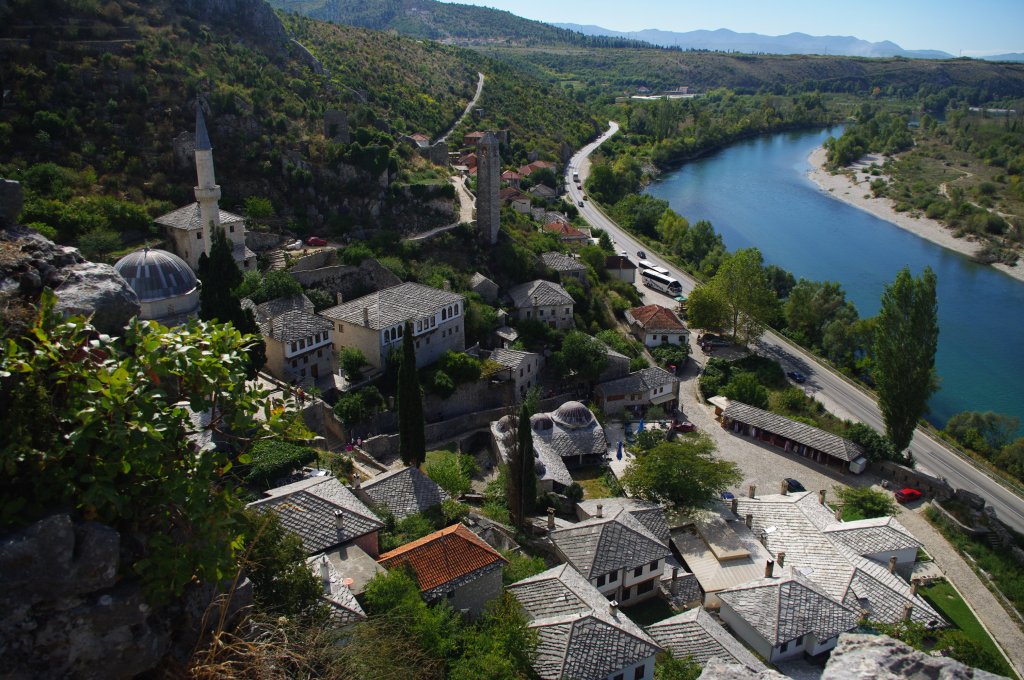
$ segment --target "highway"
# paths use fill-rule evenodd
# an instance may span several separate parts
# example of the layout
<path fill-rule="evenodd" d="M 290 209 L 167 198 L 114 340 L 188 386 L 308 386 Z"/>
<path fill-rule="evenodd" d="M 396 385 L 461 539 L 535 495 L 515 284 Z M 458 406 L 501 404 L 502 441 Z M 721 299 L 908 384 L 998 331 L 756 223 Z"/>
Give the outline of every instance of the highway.
<path fill-rule="evenodd" d="M 803 387 L 837 416 L 865 423 L 884 433 L 883 420 L 873 395 L 851 382 L 804 351 L 773 332 L 768 331 L 755 344 L 755 352 L 778 360 L 786 370 L 798 370 L 808 377 Z M 977 492 L 993 507 L 1002 521 L 1017 531 L 1024 532 L 1024 500 L 981 469 L 948 448 L 919 427 L 909 447 L 920 470 L 944 479 L 954 487 Z M 681 284 L 685 295 L 692 291 L 697 282 L 646 246 L 638 242 L 594 205 L 584 199 L 584 192 L 578 189 L 572 178 L 575 172 L 585 181 L 590 169 L 589 155 L 620 129 L 617 123 L 610 121 L 608 131 L 573 155 L 566 170 L 566 185 L 570 199 L 577 204 L 581 202 L 580 213 L 592 226 L 607 231 L 615 244 L 617 252 L 625 251 L 632 260 L 637 261 L 637 251 L 646 251 L 648 260 L 668 269 Z"/>

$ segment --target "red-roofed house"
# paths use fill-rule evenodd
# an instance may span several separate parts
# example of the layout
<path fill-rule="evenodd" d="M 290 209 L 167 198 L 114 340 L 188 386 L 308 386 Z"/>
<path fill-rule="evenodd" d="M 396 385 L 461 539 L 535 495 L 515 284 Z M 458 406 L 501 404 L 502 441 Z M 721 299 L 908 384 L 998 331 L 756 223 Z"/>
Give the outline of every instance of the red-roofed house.
<path fill-rule="evenodd" d="M 463 146 L 468 147 L 476 147 L 481 139 L 482 139 L 485 133 L 480 131 L 474 131 L 464 135 L 463 140 Z"/>
<path fill-rule="evenodd" d="M 509 183 L 509 185 L 518 189 L 520 185 L 521 176 L 516 172 L 509 170 L 502 173 L 501 177 L 501 181 Z"/>
<path fill-rule="evenodd" d="M 529 213 L 532 205 L 530 198 L 519 190 L 513 187 L 507 187 L 499 191 L 499 197 L 502 202 L 510 205 L 513 210 L 522 213 Z"/>
<path fill-rule="evenodd" d="M 673 344 L 683 344 L 688 342 L 689 331 L 675 313 L 669 309 L 659 305 L 647 305 L 625 311 L 625 317 L 633 334 L 648 347 L 656 347 L 666 343 Z"/>
<path fill-rule="evenodd" d="M 556 166 L 553 162 L 541 161 L 537 160 L 530 163 L 519 168 L 518 172 L 522 177 L 526 177 L 538 170 L 545 169 L 550 169 L 554 170 Z"/>
<path fill-rule="evenodd" d="M 459 161 L 459 164 L 471 169 L 476 168 L 477 164 L 477 155 L 474 153 L 469 153 L 462 156 Z"/>
<path fill-rule="evenodd" d="M 402 567 L 409 567 L 414 574 L 424 599 L 430 602 L 446 598 L 453 610 L 466 612 L 470 618 L 478 617 L 487 602 L 499 596 L 502 589 L 502 567 L 508 561 L 464 525 L 456 524 L 431 534 L 381 555 L 378 560 L 379 564 L 389 570 Z"/>
<path fill-rule="evenodd" d="M 413 141 L 420 147 L 425 147 L 430 145 L 430 138 L 422 133 L 415 133 L 410 136 Z"/>
<path fill-rule="evenodd" d="M 544 225 L 544 230 L 558 236 L 559 240 L 570 245 L 587 245 L 590 241 L 590 237 L 586 234 L 572 226 L 566 223 L 560 222 L 552 222 Z"/>

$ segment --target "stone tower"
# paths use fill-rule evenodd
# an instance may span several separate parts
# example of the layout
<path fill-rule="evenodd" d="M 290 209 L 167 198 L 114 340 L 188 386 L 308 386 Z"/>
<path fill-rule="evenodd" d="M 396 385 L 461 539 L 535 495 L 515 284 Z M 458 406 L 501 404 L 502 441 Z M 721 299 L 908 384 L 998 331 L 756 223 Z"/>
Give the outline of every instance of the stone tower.
<path fill-rule="evenodd" d="M 477 223 L 481 236 L 490 244 L 496 244 L 500 226 L 500 205 L 499 192 L 501 171 L 498 141 L 490 131 L 479 140 L 477 154 L 477 197 L 476 201 Z"/>
<path fill-rule="evenodd" d="M 216 184 L 211 144 L 201 106 L 197 103 L 196 111 L 195 156 L 197 175 L 197 184 L 194 189 L 195 196 L 199 205 L 200 221 L 199 237 L 196 250 L 197 256 L 201 253 L 209 254 L 212 241 L 213 228 L 220 228 L 220 212 L 218 202 L 221 195 L 221 187 Z"/>

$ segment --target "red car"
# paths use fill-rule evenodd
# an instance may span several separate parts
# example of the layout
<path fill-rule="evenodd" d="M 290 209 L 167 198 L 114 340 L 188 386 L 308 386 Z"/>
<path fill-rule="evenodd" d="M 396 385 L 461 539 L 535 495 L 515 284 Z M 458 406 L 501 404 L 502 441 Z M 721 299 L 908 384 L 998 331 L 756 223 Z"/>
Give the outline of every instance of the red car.
<path fill-rule="evenodd" d="M 314 246 L 321 247 L 327 245 L 327 241 L 321 237 L 315 236 L 309 236 L 306 240 L 306 244 L 309 246 Z"/>
<path fill-rule="evenodd" d="M 922 494 L 919 490 L 911 488 L 904 488 L 895 492 L 895 497 L 898 502 L 905 503 L 915 501 L 921 498 Z"/>
<path fill-rule="evenodd" d="M 676 432 L 685 433 L 692 432 L 696 431 L 696 426 L 691 422 L 689 420 L 677 423 L 672 426 L 672 430 Z"/>

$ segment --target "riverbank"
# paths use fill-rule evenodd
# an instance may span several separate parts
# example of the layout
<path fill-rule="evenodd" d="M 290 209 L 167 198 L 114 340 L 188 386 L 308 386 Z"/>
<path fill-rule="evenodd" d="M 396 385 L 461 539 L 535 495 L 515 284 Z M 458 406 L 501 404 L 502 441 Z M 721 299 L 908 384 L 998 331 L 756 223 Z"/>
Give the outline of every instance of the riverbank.
<path fill-rule="evenodd" d="M 982 245 L 978 243 L 956 238 L 944 224 L 926 217 L 915 217 L 908 213 L 896 211 L 891 200 L 883 198 L 873 198 L 868 180 L 857 182 L 844 173 L 832 174 L 825 169 L 826 153 L 824 147 L 818 147 L 807 157 L 811 167 L 807 175 L 820 189 L 835 198 L 945 248 L 973 257 Z M 995 263 L 993 267 L 1024 283 L 1024 266 L 1010 267 Z M 858 163 L 855 167 L 870 164 L 870 157 Z M 882 159 L 876 159 L 880 164 Z"/>

